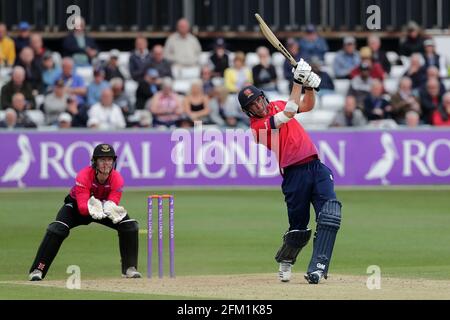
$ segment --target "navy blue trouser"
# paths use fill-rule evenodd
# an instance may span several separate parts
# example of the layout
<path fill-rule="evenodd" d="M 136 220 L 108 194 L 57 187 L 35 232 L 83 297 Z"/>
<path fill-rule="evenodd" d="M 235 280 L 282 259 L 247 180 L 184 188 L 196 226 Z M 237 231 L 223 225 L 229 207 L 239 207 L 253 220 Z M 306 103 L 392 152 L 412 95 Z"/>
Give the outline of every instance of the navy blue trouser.
<path fill-rule="evenodd" d="M 316 215 L 316 220 L 321 209 L 325 202 L 331 199 L 336 199 L 332 171 L 319 160 L 317 159 L 304 164 L 285 168 L 283 175 L 282 190 L 287 204 L 290 230 L 306 230 L 310 219 L 310 202 L 314 207 Z"/>

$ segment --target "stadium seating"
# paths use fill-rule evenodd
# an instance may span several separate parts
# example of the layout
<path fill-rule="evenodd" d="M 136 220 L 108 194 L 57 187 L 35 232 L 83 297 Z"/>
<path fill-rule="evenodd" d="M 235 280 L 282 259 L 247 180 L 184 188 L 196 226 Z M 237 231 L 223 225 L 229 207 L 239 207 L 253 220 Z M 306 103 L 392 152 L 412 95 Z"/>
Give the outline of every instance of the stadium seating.
<path fill-rule="evenodd" d="M 343 95 L 347 95 L 351 83 L 350 80 L 346 79 L 334 79 L 333 81 L 335 88 L 335 92 L 338 94 Z"/>
<path fill-rule="evenodd" d="M 323 129 L 328 128 L 331 124 L 336 114 L 336 111 L 326 110 L 314 110 L 313 111 L 304 113 L 297 114 L 295 117 L 297 121 L 298 121 L 307 129 Z"/>
<path fill-rule="evenodd" d="M 395 94 L 398 90 L 399 80 L 398 78 L 388 78 L 384 80 L 384 87 L 387 93 L 391 94 Z"/>
<path fill-rule="evenodd" d="M 126 80 L 124 86 L 124 90 L 125 92 L 128 96 L 132 105 L 134 105 L 136 102 L 136 93 L 138 85 L 138 84 L 136 81 L 132 80 Z"/>
<path fill-rule="evenodd" d="M 175 79 L 173 83 L 173 91 L 174 91 L 180 94 L 186 94 L 190 89 L 191 84 L 191 80 L 183 79 Z"/>
<path fill-rule="evenodd" d="M 251 69 L 254 66 L 258 64 L 259 64 L 259 58 L 257 54 L 253 52 L 250 52 L 246 54 L 245 65 L 249 68 Z"/>
<path fill-rule="evenodd" d="M 84 81 L 86 86 L 93 81 L 93 67 L 91 66 L 78 66 L 80 67 L 76 67 L 75 72 L 78 75 L 83 78 Z"/>
<path fill-rule="evenodd" d="M 339 94 L 329 94 L 322 96 L 320 100 L 320 107 L 322 110 L 333 111 L 337 111 L 342 109 L 345 103 L 345 98 L 343 95 Z"/>

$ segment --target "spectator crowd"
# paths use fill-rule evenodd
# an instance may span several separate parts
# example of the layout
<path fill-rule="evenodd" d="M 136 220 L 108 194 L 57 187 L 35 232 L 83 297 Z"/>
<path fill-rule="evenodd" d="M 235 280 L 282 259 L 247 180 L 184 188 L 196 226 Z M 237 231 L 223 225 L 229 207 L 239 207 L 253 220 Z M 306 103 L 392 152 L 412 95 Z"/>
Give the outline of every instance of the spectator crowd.
<path fill-rule="evenodd" d="M 242 87 L 252 84 L 262 89 L 270 99 L 287 99 L 292 83 L 292 67 L 277 53 L 271 54 L 269 48 L 261 46 L 254 53 L 230 52 L 223 38 L 215 39 L 211 53 L 204 51 L 197 37 L 191 33 L 189 22 L 183 18 L 178 21 L 176 31 L 167 38 L 164 45 L 156 44 L 150 48 L 147 39 L 137 34 L 133 49 L 128 52 L 121 52 L 116 49 L 103 53 L 96 42 L 86 31 L 83 17 L 76 20 L 76 28 L 62 39 L 62 52 L 53 52 L 46 48 L 41 35 L 33 31 L 27 22 L 20 22 L 17 38 L 9 37 L 6 25 L 0 22 L 0 128 L 26 128 L 45 127 L 111 130 L 130 128 L 161 128 L 192 127 L 197 120 L 206 125 L 248 128 L 248 118 L 241 112 L 236 95 Z M 337 52 L 330 52 L 327 42 L 313 25 L 307 25 L 305 37 L 300 40 L 292 38 L 286 39 L 286 46 L 296 60 L 305 59 L 322 79 L 316 109 L 327 114 L 326 126 L 339 127 L 358 127 L 387 121 L 398 126 L 415 127 L 423 125 L 434 126 L 450 126 L 450 104 L 449 69 L 445 56 L 436 51 L 435 39 L 424 34 L 416 23 L 410 21 L 404 38 L 396 52 L 384 52 L 381 39 L 373 34 L 359 49 L 355 37 L 349 36 L 343 38 L 342 49 Z"/>

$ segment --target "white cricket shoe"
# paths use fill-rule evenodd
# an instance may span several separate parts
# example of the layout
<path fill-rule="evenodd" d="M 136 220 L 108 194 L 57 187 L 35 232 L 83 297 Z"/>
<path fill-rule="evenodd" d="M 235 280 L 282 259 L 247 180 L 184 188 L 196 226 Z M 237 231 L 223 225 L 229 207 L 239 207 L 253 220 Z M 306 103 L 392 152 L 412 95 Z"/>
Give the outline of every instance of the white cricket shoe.
<path fill-rule="evenodd" d="M 125 278 L 140 278 L 142 277 L 141 273 L 138 272 L 135 267 L 129 267 L 126 271 L 126 273 L 122 275 Z"/>
<path fill-rule="evenodd" d="M 41 270 L 35 269 L 29 275 L 29 280 L 32 281 L 41 281 L 43 277 L 43 274 Z"/>
<path fill-rule="evenodd" d="M 281 282 L 289 282 L 291 277 L 292 271 L 292 264 L 287 262 L 281 262 L 279 265 L 279 278 Z"/>

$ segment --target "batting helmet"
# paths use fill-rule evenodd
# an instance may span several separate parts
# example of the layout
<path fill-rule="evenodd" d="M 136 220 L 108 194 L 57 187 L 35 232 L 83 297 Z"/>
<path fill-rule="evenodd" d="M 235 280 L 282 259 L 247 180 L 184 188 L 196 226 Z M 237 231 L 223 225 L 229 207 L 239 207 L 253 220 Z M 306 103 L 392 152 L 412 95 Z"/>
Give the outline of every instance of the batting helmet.
<path fill-rule="evenodd" d="M 259 96 L 263 96 L 267 102 L 269 102 L 265 95 L 263 91 L 259 89 L 252 85 L 249 85 L 240 90 L 239 95 L 238 93 L 238 98 L 242 111 L 246 113 L 249 117 L 255 116 L 256 115 L 247 108 L 251 105 L 250 104 L 256 100 Z"/>
<path fill-rule="evenodd" d="M 112 157 L 115 165 L 117 157 L 114 149 L 111 145 L 107 144 L 98 144 L 94 149 L 94 151 L 91 159 L 91 163 L 93 168 L 96 169 L 96 160 L 101 157 Z"/>

